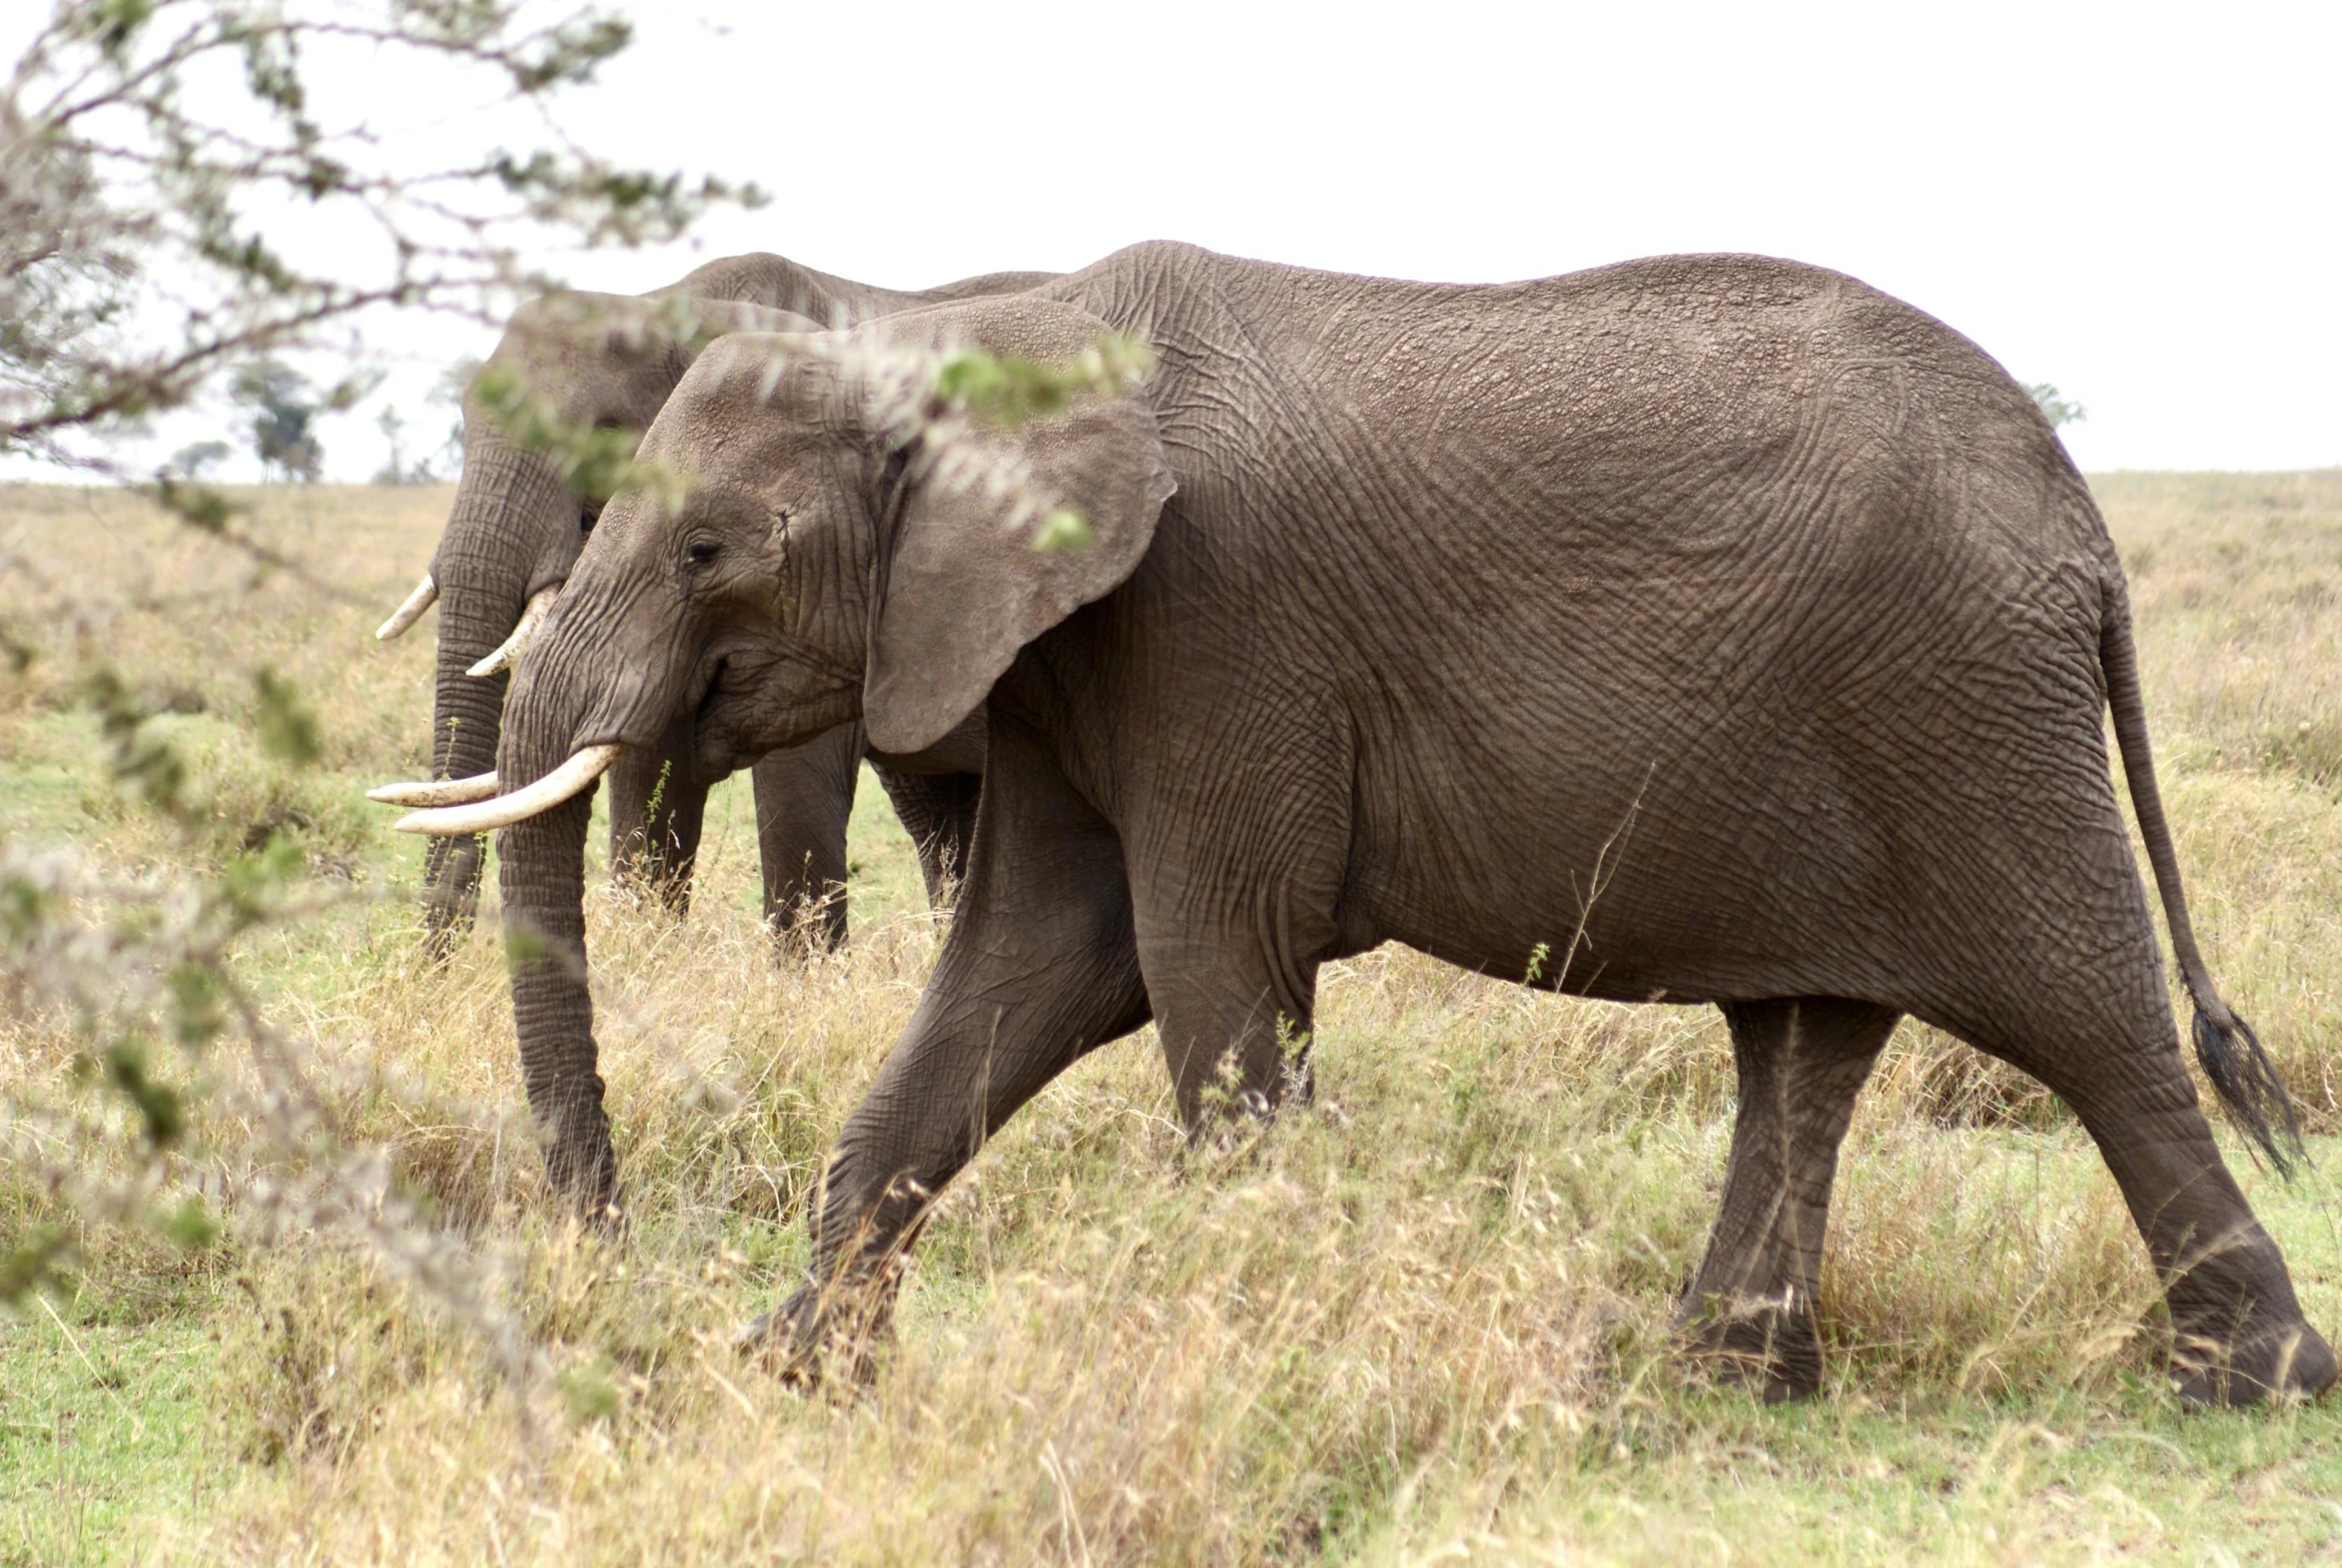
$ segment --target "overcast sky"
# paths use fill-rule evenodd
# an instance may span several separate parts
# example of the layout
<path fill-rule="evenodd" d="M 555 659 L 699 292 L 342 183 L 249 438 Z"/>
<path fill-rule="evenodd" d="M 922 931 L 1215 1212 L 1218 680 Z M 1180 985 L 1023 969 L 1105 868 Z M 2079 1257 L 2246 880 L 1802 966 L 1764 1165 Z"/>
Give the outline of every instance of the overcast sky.
<path fill-rule="evenodd" d="M 771 207 L 711 224 L 705 254 L 769 248 L 830 272 L 906 286 L 1008 267 L 1077 268 L 1127 243 L 1163 236 L 1291 264 L 1429 280 L 1499 282 L 1666 252 L 1751 250 L 1840 268 L 1932 312 L 1978 342 L 2023 382 L 2052 382 L 2089 410 L 2066 437 L 2083 466 L 2260 468 L 2342 464 L 2342 4 L 1865 4 L 1511 5 L 1448 0 L 1402 8 L 1279 4 L 716 5 L 642 6 L 637 45 L 585 104 L 634 157 L 752 176 L 778 193 Z M 580 270 L 603 288 L 648 288 L 691 264 L 629 256 Z"/>
<path fill-rule="evenodd" d="M 2335 297 L 2342 218 L 2342 4 L 1862 4 L 1513 5 L 1440 0 L 1403 9 L 1210 0 L 1174 5 L 680 2 L 636 7 L 638 43 L 562 113 L 587 141 L 630 161 L 752 178 L 776 194 L 761 212 L 719 215 L 693 252 L 607 255 L 568 265 L 577 283 L 627 292 L 653 288 L 713 255 L 771 249 L 828 272 L 911 287 L 1007 268 L 1075 269 L 1133 241 L 1168 237 L 1279 262 L 1416 279 L 1490 281 L 1542 276 L 1654 253 L 1751 250 L 1846 270 L 1949 321 L 2026 382 L 2052 382 L 2089 410 L 2065 435 L 2083 467 L 2294 467 L 2342 463 L 2342 308 Z M 376 461 L 375 433 L 356 417 L 328 432 L 333 470 L 360 476 Z M 451 325 L 401 336 L 419 359 L 490 347 Z"/>

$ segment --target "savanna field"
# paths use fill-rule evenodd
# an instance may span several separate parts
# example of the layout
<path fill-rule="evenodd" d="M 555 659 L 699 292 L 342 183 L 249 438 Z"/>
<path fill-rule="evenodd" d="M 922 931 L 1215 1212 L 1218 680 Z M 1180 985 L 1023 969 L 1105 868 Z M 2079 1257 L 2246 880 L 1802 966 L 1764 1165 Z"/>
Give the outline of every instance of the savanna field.
<path fill-rule="evenodd" d="M 0 1318 L 0 1563 L 1362 1562 L 2299 1562 L 2342 1558 L 2342 1401 L 2253 1413 L 2182 1413 L 2159 1378 L 2165 1331 L 2142 1245 L 2095 1151 L 2053 1099 L 1953 1043 L 1907 1024 L 1864 1097 L 1843 1161 L 1821 1303 L 1832 1365 L 1823 1399 L 1782 1409 L 1709 1384 L 1670 1355 L 1669 1316 L 1703 1246 L 1731 1127 L 1732 1062 L 1714 1012 L 1560 1001 L 1387 948 L 1324 972 L 1314 1104 L 1230 1147 L 1186 1152 L 1151 1033 L 1094 1055 L 1015 1120 L 940 1207 L 873 1383 L 797 1393 L 730 1339 L 793 1282 L 816 1163 L 909 1014 L 939 941 L 908 844 L 867 777 L 853 824 L 852 942 L 837 955 L 779 957 L 757 920 L 756 849 L 745 777 L 717 793 L 687 921 L 613 890 L 588 866 L 597 1022 L 632 1225 L 610 1242 L 552 1219 L 521 1099 L 493 911 L 444 969 L 421 962 L 411 901 L 422 854 L 362 790 L 426 772 L 431 622 L 389 646 L 370 634 L 429 557 L 448 490 L 320 486 L 245 491 L 251 533 L 310 576 L 270 571 L 112 491 L 0 488 L 8 631 L 42 651 L 0 680 L 0 830 L 17 849 L 70 845 L 125 882 L 293 847 L 297 914 L 243 937 L 237 962 L 267 1017 L 303 1046 L 319 1125 L 336 1149 L 375 1150 L 429 1220 L 394 1261 L 334 1231 L 259 1236 L 245 1187 L 286 1178 L 252 1126 L 204 1112 L 203 1082 L 252 1070 L 230 1047 L 173 1071 L 191 1084 L 209 1234 L 90 1219 L 50 1179 L 61 1162 L 107 1159 L 105 1129 L 59 1144 L 72 1119 L 122 1114 L 89 1086 L 67 1021 L 12 1008 L 0 1030 L 0 1090 L 40 1113 L 45 1159 L 0 1163 L 0 1241 L 64 1225 L 72 1282 Z M 2153 736 L 2196 920 L 2219 985 L 2269 1045 L 2299 1099 L 2317 1168 L 2289 1186 L 2226 1147 L 2320 1328 L 2342 1326 L 2342 469 L 2302 474 L 2109 474 L 2092 481 L 2129 566 Z M 122 792 L 84 692 L 99 667 L 116 669 L 187 765 L 192 825 Z M 321 726 L 316 762 L 295 767 L 260 745 L 253 668 L 288 678 Z"/>

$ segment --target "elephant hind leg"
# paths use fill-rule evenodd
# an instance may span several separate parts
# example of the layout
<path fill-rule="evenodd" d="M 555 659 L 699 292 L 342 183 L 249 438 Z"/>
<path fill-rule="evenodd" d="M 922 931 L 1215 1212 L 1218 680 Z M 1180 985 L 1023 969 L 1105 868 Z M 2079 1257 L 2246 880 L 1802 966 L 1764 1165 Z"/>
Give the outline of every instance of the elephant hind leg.
<path fill-rule="evenodd" d="M 1723 1004 L 1735 1053 L 1739 1106 L 1719 1211 L 1704 1259 L 1680 1311 L 1679 1323 L 1696 1354 L 1761 1389 L 1768 1402 L 1812 1396 L 1819 1388 L 1822 1367 L 1816 1303 L 1823 1243 L 1839 1152 L 1857 1096 L 1900 1016 L 1895 1009 L 1828 997 Z"/>
<path fill-rule="evenodd" d="M 1157 866 L 1145 878 L 1146 902 L 1138 921 L 1138 951 L 1182 1124 L 1193 1141 L 1234 1119 L 1272 1116 L 1288 1098 L 1308 1103 L 1313 1087 L 1309 1058 L 1317 967 L 1339 950 L 1334 912 L 1339 888 L 1339 865 L 1330 849 L 1323 854 L 1292 853 L 1286 863 L 1226 896 L 1209 918 L 1165 914 L 1166 890 L 1179 887 L 1176 869 Z"/>
<path fill-rule="evenodd" d="M 2092 1012 L 2067 992 L 2044 992 L 2063 1001 L 2052 1014 L 2017 1029 L 1960 1031 L 1972 1043 L 2037 1078 L 2071 1107 L 2102 1153 L 2163 1281 L 2174 1334 L 2173 1371 L 2183 1401 L 2200 1404 L 2249 1404 L 2278 1392 L 2315 1396 L 2335 1380 L 2336 1362 L 2326 1342 L 2302 1315 L 2282 1253 L 2254 1215 L 2214 1141 L 2181 1054 L 2177 1031 L 2161 991 L 2160 976 L 2149 972 L 2152 982 L 2134 1008 Z"/>

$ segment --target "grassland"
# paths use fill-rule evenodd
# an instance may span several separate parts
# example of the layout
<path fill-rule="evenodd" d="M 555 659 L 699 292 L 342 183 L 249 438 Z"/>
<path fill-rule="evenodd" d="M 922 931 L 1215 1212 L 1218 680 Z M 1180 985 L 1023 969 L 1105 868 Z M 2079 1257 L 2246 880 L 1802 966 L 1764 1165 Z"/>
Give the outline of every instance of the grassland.
<path fill-rule="evenodd" d="M 300 846 L 327 913 L 248 940 L 242 963 L 274 1015 L 337 1059 L 394 1070 L 402 1094 L 361 1074 L 330 1090 L 345 1137 L 382 1146 L 543 1353 L 544 1377 L 506 1377 L 477 1342 L 357 1249 L 227 1236 L 193 1255 L 130 1228 L 82 1226 L 76 1289 L 0 1322 L 0 1561 L 602 1562 L 2080 1562 L 2112 1557 L 2286 1563 L 2342 1557 L 2342 1403 L 2239 1415 L 2185 1415 L 2161 1388 L 2155 1284 L 2103 1166 L 2053 1101 L 1952 1044 L 1907 1028 L 1868 1093 L 1848 1146 L 1822 1302 L 1834 1360 L 1823 1400 L 1774 1410 L 1688 1377 L 1668 1355 L 1667 1316 L 1701 1246 L 1730 1126 L 1730 1057 L 1709 1014 L 1557 1001 L 1388 949 L 1328 969 L 1319 1024 L 1319 1103 L 1232 1150 L 1184 1158 L 1151 1039 L 1100 1052 L 1023 1114 L 951 1195 L 920 1254 L 894 1345 L 869 1391 L 796 1395 L 728 1348 L 732 1326 L 773 1299 L 802 1255 L 801 1202 L 816 1160 L 908 1013 L 938 940 L 902 836 L 866 787 L 854 823 L 854 943 L 841 955 L 779 964 L 757 924 L 746 793 L 728 786 L 711 810 L 701 898 L 683 926 L 600 890 L 590 912 L 603 1054 L 636 1221 L 620 1246 L 549 1224 L 520 1107 L 496 941 L 484 929 L 440 972 L 417 963 L 406 899 L 420 857 L 356 799 L 363 784 L 418 770 L 427 710 L 428 633 L 383 648 L 366 634 L 426 558 L 446 492 L 329 488 L 262 493 L 254 528 L 336 590 L 270 577 L 109 493 L 0 490 L 0 532 L 49 587 L 16 572 L 13 613 L 73 629 L 0 689 L 0 828 L 13 842 L 69 844 L 124 874 L 219 860 L 277 834 Z M 2216 975 L 2275 1050 L 2302 1100 L 2323 1167 L 2295 1186 L 2244 1175 L 2320 1326 L 2342 1329 L 2342 1225 L 2327 1170 L 2342 1161 L 2342 471 L 2292 475 L 2109 475 L 2094 481 L 2131 568 L 2150 708 L 2194 903 Z M 132 677 L 193 763 L 205 826 L 192 839 L 112 789 L 75 682 L 103 662 Z M 290 675 L 326 720 L 319 764 L 291 771 L 253 744 L 253 667 Z M 72 1039 L 16 1017 L 0 1030 L 0 1087 L 69 1101 Z M 57 1199 L 21 1173 L 0 1171 L 0 1234 L 59 1214 Z"/>

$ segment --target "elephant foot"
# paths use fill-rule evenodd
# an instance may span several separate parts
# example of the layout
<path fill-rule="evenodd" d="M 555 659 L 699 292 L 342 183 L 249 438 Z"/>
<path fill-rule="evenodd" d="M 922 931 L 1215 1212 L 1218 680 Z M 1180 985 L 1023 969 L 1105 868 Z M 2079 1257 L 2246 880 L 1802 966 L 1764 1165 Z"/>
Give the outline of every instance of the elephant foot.
<path fill-rule="evenodd" d="M 604 1122 L 600 1122 L 597 1137 L 589 1133 L 556 1139 L 546 1150 L 547 1176 L 555 1195 L 586 1227 L 613 1236 L 624 1229 L 623 1193 L 617 1179 L 615 1153 Z"/>
<path fill-rule="evenodd" d="M 2243 1407 L 2257 1404 L 2271 1397 L 2315 1399 L 2337 1380 L 2336 1358 L 2323 1336 L 2304 1322 L 2266 1329 L 2232 1341 L 2182 1333 L 2172 1355 L 2171 1372 L 2180 1402 L 2193 1407 Z"/>
<path fill-rule="evenodd" d="M 864 1387 L 876 1381 L 878 1352 L 891 1335 L 892 1310 L 899 1268 L 888 1265 L 873 1276 L 839 1278 L 823 1286 L 809 1277 L 778 1307 L 752 1321 L 733 1336 L 736 1350 L 765 1360 L 785 1386 L 809 1391 L 821 1385 L 832 1367 L 847 1386 Z"/>
<path fill-rule="evenodd" d="M 1767 1405 L 1798 1401 L 1816 1397 L 1821 1387 L 1822 1357 L 1817 1326 L 1810 1312 L 1799 1312 L 1775 1297 L 1736 1301 L 1712 1298 L 1695 1306 L 1688 1305 L 1678 1323 L 1687 1361 L 1717 1381 L 1755 1391 Z"/>

